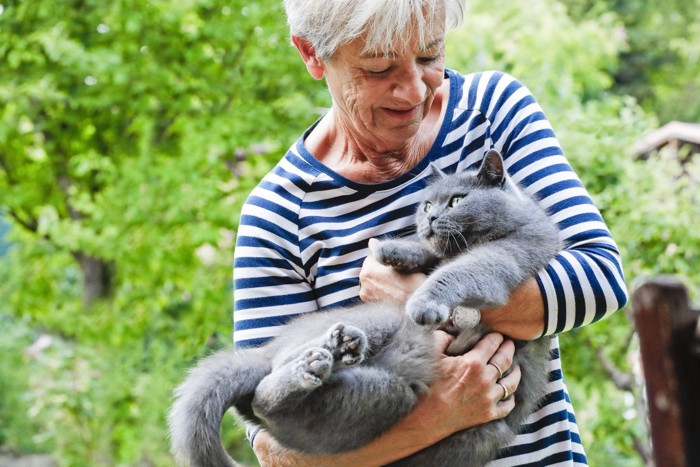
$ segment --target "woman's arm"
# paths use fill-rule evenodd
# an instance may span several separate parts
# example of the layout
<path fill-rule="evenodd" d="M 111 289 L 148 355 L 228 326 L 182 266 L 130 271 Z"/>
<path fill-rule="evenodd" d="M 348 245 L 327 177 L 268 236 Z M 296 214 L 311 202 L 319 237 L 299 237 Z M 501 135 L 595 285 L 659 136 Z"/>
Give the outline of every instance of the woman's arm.
<path fill-rule="evenodd" d="M 443 353 L 451 339 L 446 333 L 436 332 L 437 348 L 441 355 L 438 378 L 431 386 L 429 392 L 420 399 L 413 411 L 388 430 L 366 445 L 358 449 L 338 454 L 321 456 L 303 454 L 284 448 L 267 433 L 261 430 L 254 440 L 254 450 L 262 466 L 363 466 L 384 465 L 408 456 L 437 442 L 455 432 L 506 416 L 514 407 L 514 397 L 501 402 L 503 394 L 501 386 L 494 384 L 498 377 L 497 370 L 486 362 L 492 361 L 502 368 L 510 368 L 515 347 L 512 342 L 495 333 L 485 336 L 471 351 L 460 357 L 446 357 Z M 516 388 L 520 378 L 520 368 L 515 367 L 512 373 L 500 380 L 510 391 Z"/>
<path fill-rule="evenodd" d="M 509 302 L 502 307 L 482 310 L 482 321 L 495 331 L 502 333 L 514 339 L 525 340 L 532 340 L 542 335 L 544 327 L 544 320 L 545 314 L 541 291 L 534 277 L 523 284 L 512 293 Z M 370 253 L 363 265 L 360 275 L 360 297 L 364 301 L 387 300 L 404 305 L 409 297 L 426 280 L 426 275 L 420 273 L 404 274 L 391 267 L 379 263 L 374 257 L 372 253 L 377 240 L 372 239 L 369 244 Z"/>
<path fill-rule="evenodd" d="M 502 153 L 509 176 L 548 213 L 551 219 L 559 228 L 564 248 L 532 282 L 526 284 L 515 293 L 507 307 L 481 314 L 496 329 L 511 335 L 511 330 L 517 331 L 519 319 L 528 327 L 528 335 L 540 328 L 540 334 L 554 334 L 577 328 L 597 321 L 623 307 L 628 299 L 618 248 L 602 217 L 585 188 L 563 154 L 562 149 L 543 111 L 528 89 L 510 75 L 495 72 L 482 74 L 480 80 L 486 80 L 488 84 L 479 83 L 487 97 L 480 102 L 479 110 L 488 120 L 491 145 Z"/>

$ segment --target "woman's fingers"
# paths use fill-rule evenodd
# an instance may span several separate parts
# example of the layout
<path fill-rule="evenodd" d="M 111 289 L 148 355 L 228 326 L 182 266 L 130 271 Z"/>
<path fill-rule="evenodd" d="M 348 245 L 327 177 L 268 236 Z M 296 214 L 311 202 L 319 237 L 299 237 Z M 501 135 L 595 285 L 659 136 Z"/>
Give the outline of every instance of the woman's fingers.
<path fill-rule="evenodd" d="M 490 394 L 493 400 L 492 413 L 493 419 L 500 419 L 506 417 L 515 407 L 516 399 L 513 395 L 517 388 L 521 375 L 519 366 L 515 365 L 510 373 L 499 380 L 494 384 Z"/>
<path fill-rule="evenodd" d="M 497 403 L 504 402 L 514 398 L 511 396 L 516 392 L 521 376 L 520 366 L 514 365 L 510 373 L 497 381 L 494 387 L 494 398 Z"/>
<path fill-rule="evenodd" d="M 446 352 L 447 348 L 454 339 L 455 338 L 446 332 L 439 330 L 433 332 L 437 348 L 442 355 Z"/>
<path fill-rule="evenodd" d="M 503 335 L 496 333 L 490 333 L 481 338 L 481 339 L 469 352 L 476 359 L 486 365 L 488 361 L 500 353 L 500 354 L 507 353 L 508 349 L 506 348 L 501 350 L 504 339 Z"/>
<path fill-rule="evenodd" d="M 478 359 L 486 365 L 488 374 L 492 375 L 492 381 L 502 378 L 509 370 L 513 362 L 515 346 L 512 340 L 504 338 L 501 334 L 495 333 L 489 333 L 482 338 L 474 347 L 470 352 Z"/>
<path fill-rule="evenodd" d="M 505 339 L 487 362 L 487 365 L 493 375 L 494 380 L 499 380 L 506 374 L 511 367 L 514 358 L 515 346 L 513 341 L 509 339 Z"/>

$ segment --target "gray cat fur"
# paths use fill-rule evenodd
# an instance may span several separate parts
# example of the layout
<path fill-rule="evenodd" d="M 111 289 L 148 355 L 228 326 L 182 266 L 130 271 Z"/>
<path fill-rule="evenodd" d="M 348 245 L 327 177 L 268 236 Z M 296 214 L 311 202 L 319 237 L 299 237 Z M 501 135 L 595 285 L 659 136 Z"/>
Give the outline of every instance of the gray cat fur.
<path fill-rule="evenodd" d="M 218 434 L 224 412 L 233 406 L 238 418 L 261 425 L 284 445 L 306 453 L 330 453 L 348 450 L 364 445 L 408 413 L 433 380 L 438 357 L 430 331 L 438 324 L 457 336 L 447 351 L 454 356 L 466 352 L 489 330 L 483 325 L 461 331 L 450 324 L 449 311 L 460 305 L 483 309 L 504 304 L 513 289 L 544 267 L 559 249 L 558 230 L 535 203 L 512 189 L 506 181 L 500 153 L 489 150 L 479 171 L 448 176 L 435 169 L 439 182 L 430 184 L 416 215 L 417 234 L 414 238 L 382 240 L 374 254 L 379 261 L 402 270 L 431 272 L 427 281 L 416 291 L 403 310 L 390 304 L 374 303 L 302 316 L 285 325 L 281 335 L 260 348 L 218 352 L 199 363 L 175 391 L 175 401 L 168 416 L 172 451 L 180 465 L 211 467 L 236 465 L 223 448 Z M 517 390 L 515 409 L 505 418 L 467 429 L 392 465 L 403 466 L 483 466 L 513 439 L 520 424 L 539 406 L 549 380 L 550 338 L 541 338 L 531 342 L 517 342 L 515 358 L 523 373 Z M 448 208 L 455 195 L 465 196 L 464 201 Z M 440 230 L 451 226 L 451 233 L 438 240 Z M 425 202 L 431 202 L 434 208 L 426 213 Z M 446 223 L 445 216 L 456 219 Z"/>

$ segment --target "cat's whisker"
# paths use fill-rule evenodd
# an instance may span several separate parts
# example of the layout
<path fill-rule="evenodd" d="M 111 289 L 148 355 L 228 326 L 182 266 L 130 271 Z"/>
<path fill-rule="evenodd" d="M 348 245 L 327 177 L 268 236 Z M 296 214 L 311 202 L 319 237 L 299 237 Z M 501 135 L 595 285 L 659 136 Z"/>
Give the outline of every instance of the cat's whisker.
<path fill-rule="evenodd" d="M 405 229 L 405 230 L 397 235 L 396 235 L 392 238 L 398 238 L 398 239 L 410 237 L 416 234 L 417 233 L 417 229 L 414 225 L 413 227 Z"/>
<path fill-rule="evenodd" d="M 465 243 L 460 241 L 459 238 L 460 236 L 463 240 L 465 240 L 461 232 L 455 232 L 451 233 L 451 235 L 454 240 L 453 241 L 455 248 L 457 252 L 462 253 L 464 250 L 463 245 Z"/>
<path fill-rule="evenodd" d="M 465 251 L 469 249 L 469 243 L 466 238 L 462 232 L 457 232 L 457 233 L 461 239 L 459 243 L 459 251 L 461 252 Z"/>

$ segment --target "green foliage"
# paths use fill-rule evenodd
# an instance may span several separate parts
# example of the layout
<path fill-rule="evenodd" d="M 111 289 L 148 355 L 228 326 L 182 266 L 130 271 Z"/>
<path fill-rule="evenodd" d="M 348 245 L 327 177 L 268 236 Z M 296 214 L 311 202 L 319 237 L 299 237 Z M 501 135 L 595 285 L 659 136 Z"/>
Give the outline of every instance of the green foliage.
<path fill-rule="evenodd" d="M 0 314 L 0 328 L 8 338 L 4 339 L 0 348 L 7 357 L 0 366 L 0 396 L 0 418 L 4 421 L 0 430 L 0 442 L 25 452 L 50 448 L 61 465 L 132 465 L 144 462 L 162 466 L 172 465 L 164 432 L 166 407 L 174 386 L 178 383 L 188 361 L 181 358 L 173 358 L 172 343 L 167 339 L 151 339 L 128 351 L 98 342 L 82 345 L 45 334 L 40 336 L 28 330 L 26 323 L 20 323 Z M 237 441 L 231 445 L 242 449 L 242 428 L 224 430 Z M 22 365 L 10 364 L 21 360 Z"/>
<path fill-rule="evenodd" d="M 677 120 L 693 122 L 700 121 L 700 105 L 688 105 L 690 96 L 699 96 L 700 87 L 700 2 L 696 0 L 670 0 L 661 4 L 651 0 L 563 0 L 574 18 L 587 18 L 605 12 L 614 13 L 624 26 L 618 32 L 626 37 L 628 46 L 621 56 L 620 67 L 614 75 L 617 93 L 635 96 L 646 109 L 656 114 L 662 122 Z"/>
<path fill-rule="evenodd" d="M 0 208 L 14 227 L 9 234 L 14 246 L 0 262 L 0 295 L 7 314 L 28 319 L 56 336 L 68 337 L 64 352 L 52 347 L 39 373 L 46 384 L 29 386 L 47 443 L 35 447 L 50 449 L 63 465 L 127 465 L 146 461 L 169 466 L 164 418 L 173 388 L 195 356 L 207 353 L 206 341 L 229 343 L 231 324 L 231 263 L 239 208 L 252 187 L 316 115 L 314 109 L 328 104 L 323 84 L 312 80 L 288 43 L 281 3 L 203 0 L 181 2 L 120 0 L 112 2 L 81 0 L 55 3 L 47 0 L 35 2 L 6 1 L 0 10 Z M 95 257 L 113 278 L 100 300 L 85 308 L 82 300 L 88 286 L 81 256 Z M 10 420 L 23 420 L 24 405 L 14 404 L 6 409 Z M 1 440 L 16 449 L 28 449 L 14 436 Z M 240 428 L 227 438 L 242 447 Z M 14 380 L 25 383 L 31 375 L 17 371 Z"/>
<path fill-rule="evenodd" d="M 202 0 L 182 3 L 120 1 L 112 2 L 8 2 L 0 16 L 0 188 L 9 217 L 25 231 L 12 233 L 23 246 L 12 258 L 12 276 L 2 289 L 14 309 L 68 335 L 106 334 L 119 342 L 123 333 L 139 339 L 159 314 L 180 313 L 176 322 L 191 332 L 209 319 L 212 309 L 225 322 L 231 305 L 226 299 L 238 208 L 249 190 L 300 132 L 299 120 L 313 121 L 311 94 L 321 95 L 322 86 L 310 80 L 287 42 L 280 2 L 219 2 Z M 79 311 L 75 280 L 83 276 L 74 261 L 76 253 L 97 257 L 112 268 L 116 278 L 109 293 L 110 300 L 85 316 Z M 129 309 L 130 325 L 113 323 L 111 315 Z M 47 306 L 47 298 L 61 307 Z"/>
<path fill-rule="evenodd" d="M 30 396 L 31 392 L 29 381 L 35 368 L 28 360 L 25 349 L 29 347 L 37 336 L 27 325 L 9 317 L 0 311 L 0 333 L 3 337 L 0 341 L 0 352 L 4 356 L 0 361 L 0 446 L 7 445 L 24 452 L 31 452 L 50 448 L 50 444 L 43 440 L 39 432 L 41 425 L 35 414 L 31 412 Z"/>
<path fill-rule="evenodd" d="M 700 170 L 700 159 L 696 156 L 682 166 L 674 156 L 664 152 L 645 161 L 636 161 L 627 175 L 629 180 L 624 189 L 612 190 L 607 194 L 611 199 L 610 215 L 616 219 L 616 227 L 621 238 L 621 251 L 627 259 L 627 267 L 638 277 L 666 274 L 678 275 L 694 294 L 700 287 L 700 255 L 700 235 L 693 220 L 700 219 L 700 191 L 698 185 Z"/>
<path fill-rule="evenodd" d="M 493 2 L 469 1 L 464 27 L 452 33 L 449 37 L 448 62 L 458 64 L 461 71 L 473 71 L 491 69 L 509 72 L 525 83 L 539 100 L 548 108 L 568 107 L 580 99 L 586 99 L 598 96 L 612 84 L 610 73 L 616 66 L 617 54 L 623 41 L 615 32 L 617 24 L 611 14 L 602 14 L 593 19 L 577 22 L 568 17 L 561 3 L 549 0 L 534 0 L 525 5 L 504 0 L 497 0 Z"/>

